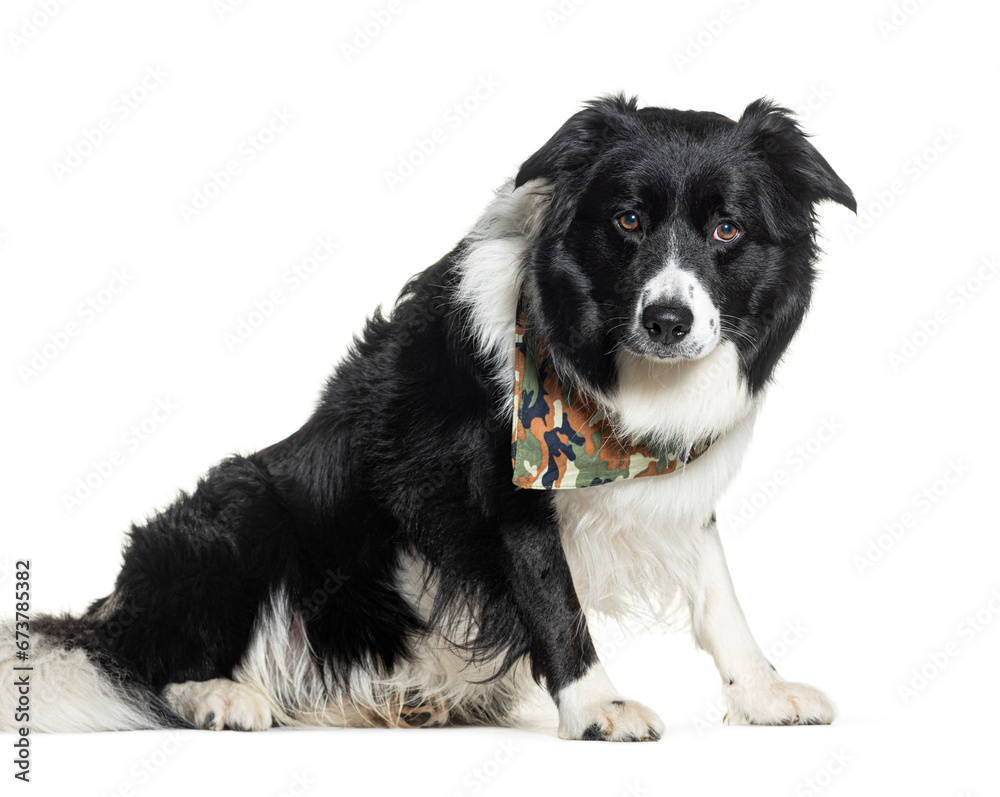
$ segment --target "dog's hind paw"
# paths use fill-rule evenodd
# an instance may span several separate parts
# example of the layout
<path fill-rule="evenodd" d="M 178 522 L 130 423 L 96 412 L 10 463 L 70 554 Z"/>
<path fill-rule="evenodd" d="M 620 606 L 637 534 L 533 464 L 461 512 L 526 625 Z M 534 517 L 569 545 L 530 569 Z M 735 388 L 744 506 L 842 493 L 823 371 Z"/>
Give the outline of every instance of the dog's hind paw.
<path fill-rule="evenodd" d="M 412 727 L 438 727 L 446 724 L 449 719 L 449 710 L 442 698 L 436 696 L 420 701 L 407 701 L 400 711 L 401 726 Z"/>
<path fill-rule="evenodd" d="M 168 684 L 163 691 L 163 698 L 173 710 L 197 728 L 216 730 L 260 731 L 272 727 L 272 718 L 270 705 L 263 695 L 250 687 L 222 678 L 205 681 L 191 681 L 175 684 Z"/>
<path fill-rule="evenodd" d="M 375 709 L 369 709 L 363 713 L 365 720 L 371 725 L 378 727 L 412 728 L 439 727 L 448 723 L 450 713 L 442 695 L 420 695 L 414 692 L 403 696 L 395 695 Z"/>

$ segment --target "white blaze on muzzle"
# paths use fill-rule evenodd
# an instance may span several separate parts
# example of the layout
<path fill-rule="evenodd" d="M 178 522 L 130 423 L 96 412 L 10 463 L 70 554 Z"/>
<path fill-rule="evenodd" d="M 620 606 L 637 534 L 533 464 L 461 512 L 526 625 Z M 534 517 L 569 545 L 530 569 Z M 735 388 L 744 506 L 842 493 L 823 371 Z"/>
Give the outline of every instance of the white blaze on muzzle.
<path fill-rule="evenodd" d="M 666 265 L 643 286 L 636 304 L 634 317 L 638 335 L 651 334 L 643 324 L 643 314 L 646 308 L 657 306 L 689 310 L 691 314 L 690 328 L 681 339 L 664 347 L 664 356 L 691 359 L 703 357 L 712 351 L 721 338 L 721 320 L 719 311 L 708 292 L 695 274 L 682 268 L 675 256 L 669 256 Z"/>

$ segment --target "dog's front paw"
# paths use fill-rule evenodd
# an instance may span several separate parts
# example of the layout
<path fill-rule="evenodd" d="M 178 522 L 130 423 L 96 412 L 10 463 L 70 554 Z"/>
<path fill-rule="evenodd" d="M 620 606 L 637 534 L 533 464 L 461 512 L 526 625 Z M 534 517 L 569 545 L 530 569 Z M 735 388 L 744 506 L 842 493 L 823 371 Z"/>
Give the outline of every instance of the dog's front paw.
<path fill-rule="evenodd" d="M 163 691 L 163 697 L 173 710 L 199 729 L 253 731 L 265 730 L 271 727 L 272 717 L 269 703 L 262 694 L 251 688 L 227 679 L 220 678 L 206 681 L 192 681 L 176 684 L 168 684 Z"/>
<path fill-rule="evenodd" d="M 588 706 L 572 711 L 560 711 L 559 738 L 594 741 L 656 741 L 661 738 L 664 728 L 663 722 L 655 712 L 636 701 L 614 699 Z"/>
<path fill-rule="evenodd" d="M 734 682 L 726 686 L 724 690 L 728 710 L 723 722 L 730 725 L 808 725 L 831 724 L 835 715 L 835 709 L 831 702 L 820 690 L 806 684 L 783 681 L 775 676 L 749 680 L 744 683 Z"/>

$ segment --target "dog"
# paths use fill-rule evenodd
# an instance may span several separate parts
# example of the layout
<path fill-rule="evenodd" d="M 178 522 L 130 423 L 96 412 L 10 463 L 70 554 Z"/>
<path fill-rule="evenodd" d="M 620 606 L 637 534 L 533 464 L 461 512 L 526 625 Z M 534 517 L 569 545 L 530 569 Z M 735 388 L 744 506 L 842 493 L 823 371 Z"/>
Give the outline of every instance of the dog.
<path fill-rule="evenodd" d="M 406 284 L 389 314 L 376 310 L 326 385 L 316 411 L 295 433 L 255 454 L 225 459 L 172 505 L 131 531 L 114 589 L 80 616 L 36 616 L 31 620 L 31 730 L 60 732 L 179 727 L 259 731 L 274 726 L 427 726 L 511 723 L 524 697 L 540 684 L 558 707 L 558 735 L 569 740 L 657 741 L 665 727 L 654 711 L 619 694 L 598 658 L 586 614 L 654 616 L 686 608 L 697 645 L 711 654 L 720 672 L 729 724 L 792 725 L 831 723 L 835 708 L 819 689 L 781 679 L 752 637 L 728 575 L 714 508 L 738 469 L 773 373 L 809 306 L 818 251 L 815 206 L 828 199 L 856 211 L 855 198 L 786 110 L 763 98 L 749 105 L 736 122 L 720 114 L 647 107 L 617 94 L 589 102 L 526 160 L 455 249 Z"/>

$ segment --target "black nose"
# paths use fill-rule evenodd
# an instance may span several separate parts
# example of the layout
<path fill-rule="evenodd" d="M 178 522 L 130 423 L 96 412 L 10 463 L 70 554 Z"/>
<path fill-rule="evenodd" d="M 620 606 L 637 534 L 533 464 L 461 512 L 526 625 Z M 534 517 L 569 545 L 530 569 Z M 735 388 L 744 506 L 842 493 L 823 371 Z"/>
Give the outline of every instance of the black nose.
<path fill-rule="evenodd" d="M 687 306 L 655 305 L 646 306 L 642 313 L 642 322 L 650 337 L 658 343 L 667 344 L 679 341 L 689 333 L 693 322 L 693 314 Z"/>

